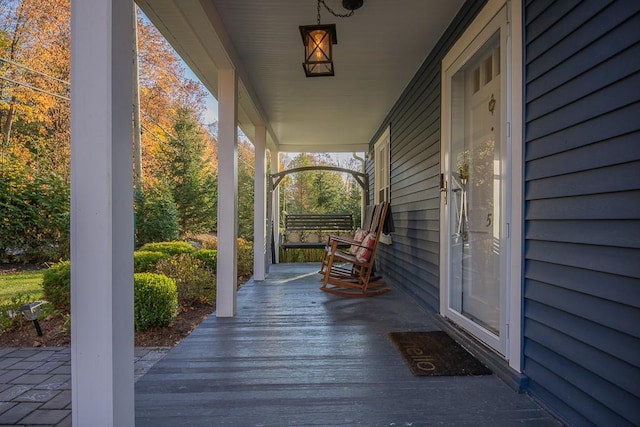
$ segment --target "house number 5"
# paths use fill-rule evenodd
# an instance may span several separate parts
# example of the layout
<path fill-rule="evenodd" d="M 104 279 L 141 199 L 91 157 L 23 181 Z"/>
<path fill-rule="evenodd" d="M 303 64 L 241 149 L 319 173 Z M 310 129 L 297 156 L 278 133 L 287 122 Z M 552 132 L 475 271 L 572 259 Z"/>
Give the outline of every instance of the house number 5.
<path fill-rule="evenodd" d="M 486 223 L 486 227 L 490 227 L 492 224 L 492 213 L 488 213 L 487 216 Z"/>

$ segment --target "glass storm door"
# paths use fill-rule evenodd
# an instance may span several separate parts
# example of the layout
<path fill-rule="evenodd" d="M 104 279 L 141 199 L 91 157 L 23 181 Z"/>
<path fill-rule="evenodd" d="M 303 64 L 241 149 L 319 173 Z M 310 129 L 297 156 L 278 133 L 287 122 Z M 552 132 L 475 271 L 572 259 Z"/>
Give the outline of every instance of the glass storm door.
<path fill-rule="evenodd" d="M 446 315 L 502 353 L 505 349 L 504 326 L 505 283 L 503 241 L 504 172 L 502 134 L 503 125 L 501 92 L 503 75 L 501 67 L 501 31 L 497 31 L 483 44 L 467 55 L 467 60 L 459 62 L 457 68 L 445 75 L 450 89 L 448 105 L 450 117 L 450 138 L 443 143 L 444 180 L 446 184 L 446 202 L 444 206 L 447 232 L 443 237 L 447 243 L 448 270 L 445 281 L 447 297 Z"/>

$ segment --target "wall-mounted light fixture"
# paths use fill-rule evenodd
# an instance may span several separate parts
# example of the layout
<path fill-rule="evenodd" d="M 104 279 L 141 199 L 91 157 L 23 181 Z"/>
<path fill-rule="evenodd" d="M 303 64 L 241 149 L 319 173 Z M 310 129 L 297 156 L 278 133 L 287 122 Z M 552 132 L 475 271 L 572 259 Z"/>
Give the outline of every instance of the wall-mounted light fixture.
<path fill-rule="evenodd" d="M 349 17 L 353 15 L 355 10 L 362 6 L 364 0 L 343 0 L 343 7 L 351 12 L 344 14 L 339 14 L 334 12 L 331 8 L 327 6 L 324 0 L 317 0 L 317 25 L 308 25 L 299 27 L 305 49 L 305 60 L 303 64 L 303 68 L 307 77 L 326 76 L 334 76 L 333 55 L 332 45 L 337 44 L 337 37 L 335 24 L 321 25 L 320 7 L 321 4 L 333 15 L 337 17 Z"/>

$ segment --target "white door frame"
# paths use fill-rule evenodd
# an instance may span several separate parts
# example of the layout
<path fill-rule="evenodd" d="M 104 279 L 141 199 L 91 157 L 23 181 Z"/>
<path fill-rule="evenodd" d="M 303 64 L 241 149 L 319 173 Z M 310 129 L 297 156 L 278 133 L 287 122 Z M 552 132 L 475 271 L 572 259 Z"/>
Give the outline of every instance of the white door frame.
<path fill-rule="evenodd" d="M 446 55 L 442 63 L 442 142 L 441 159 L 442 171 L 447 177 L 449 160 L 447 148 L 451 137 L 451 77 L 496 31 L 489 26 L 497 15 L 503 13 L 504 17 L 499 26 L 500 31 L 507 36 L 501 43 L 501 63 L 503 63 L 501 104 L 505 107 L 502 131 L 502 142 L 507 145 L 504 161 L 504 174 L 509 179 L 502 208 L 505 215 L 504 225 L 506 265 L 503 275 L 507 285 L 501 290 L 503 302 L 501 309 L 504 317 L 502 330 L 503 340 L 496 341 L 496 336 L 489 331 L 458 316 L 449 309 L 449 272 L 450 264 L 448 247 L 451 226 L 445 203 L 451 197 L 445 191 L 441 201 L 440 222 L 441 226 L 440 243 L 440 314 L 451 319 L 483 342 L 495 348 L 508 362 L 510 367 L 521 373 L 522 347 L 522 265 L 523 243 L 523 176 L 522 61 L 522 2 L 507 0 L 490 0 Z"/>

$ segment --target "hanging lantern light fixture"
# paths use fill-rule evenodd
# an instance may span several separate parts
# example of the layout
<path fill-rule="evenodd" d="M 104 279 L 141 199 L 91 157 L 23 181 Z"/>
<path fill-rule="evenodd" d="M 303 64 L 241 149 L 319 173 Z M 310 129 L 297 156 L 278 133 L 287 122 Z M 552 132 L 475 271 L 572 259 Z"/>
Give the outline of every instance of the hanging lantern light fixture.
<path fill-rule="evenodd" d="M 336 29 L 335 24 L 319 25 L 300 26 L 300 30 L 305 48 L 305 59 L 303 66 L 305 73 L 307 77 L 326 76 L 334 76 L 334 70 L 332 52 L 332 45 L 337 43 Z"/>
<path fill-rule="evenodd" d="M 308 25 L 299 27 L 305 49 L 305 59 L 303 64 L 303 68 L 307 77 L 328 76 L 334 76 L 333 53 L 332 45 L 337 44 L 336 24 L 321 25 L 320 8 L 321 3 L 333 15 L 339 17 L 349 17 L 354 14 L 354 10 L 362 6 L 363 0 L 343 0 L 343 7 L 351 11 L 346 14 L 337 14 L 325 4 L 324 0 L 318 0 L 317 5 L 317 25 Z"/>

